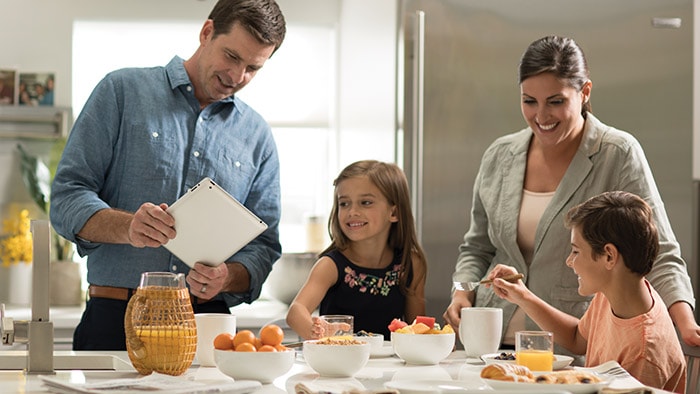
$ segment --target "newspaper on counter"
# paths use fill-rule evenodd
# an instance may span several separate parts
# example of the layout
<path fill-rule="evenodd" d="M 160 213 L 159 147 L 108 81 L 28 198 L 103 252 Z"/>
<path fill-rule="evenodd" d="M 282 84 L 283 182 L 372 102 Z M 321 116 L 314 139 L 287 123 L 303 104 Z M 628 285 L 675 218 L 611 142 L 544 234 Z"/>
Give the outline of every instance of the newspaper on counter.
<path fill-rule="evenodd" d="M 250 380 L 228 381 L 213 381 L 209 382 L 189 380 L 178 377 L 156 373 L 150 375 L 136 378 L 106 380 L 84 383 L 74 383 L 44 375 L 38 376 L 49 391 L 56 393 L 88 393 L 93 394 L 112 393 L 125 394 L 130 393 L 141 394 L 145 391 L 151 392 L 204 394 L 205 393 L 222 393 L 241 394 L 250 393 L 263 386 L 260 382 Z"/>

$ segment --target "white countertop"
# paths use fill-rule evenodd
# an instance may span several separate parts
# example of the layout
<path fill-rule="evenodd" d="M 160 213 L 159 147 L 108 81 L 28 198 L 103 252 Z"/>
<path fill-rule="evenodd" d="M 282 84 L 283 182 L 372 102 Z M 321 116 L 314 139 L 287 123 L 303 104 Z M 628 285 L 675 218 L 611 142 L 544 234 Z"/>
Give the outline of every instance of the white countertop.
<path fill-rule="evenodd" d="M 251 304 L 242 304 L 231 308 L 231 313 L 237 316 L 237 324 L 241 327 L 261 327 L 267 322 L 285 317 L 288 306 L 278 301 L 270 299 L 259 299 Z M 79 306 L 54 306 L 50 307 L 50 318 L 53 323 L 55 328 L 69 328 L 74 329 L 79 322 L 84 309 L 84 305 Z M 27 306 L 6 305 L 7 315 L 17 320 L 27 320 L 31 319 L 31 308 Z"/>
<path fill-rule="evenodd" d="M 286 316 L 288 305 L 276 300 L 260 298 L 251 304 L 242 304 L 231 308 L 231 313 L 236 315 L 237 329 L 257 329 L 268 323 L 276 321 L 279 326 Z M 79 306 L 50 306 L 50 319 L 53 323 L 56 349 L 69 350 L 72 346 L 72 335 L 81 318 L 85 305 Z M 31 308 L 27 306 L 6 305 L 6 314 L 16 320 L 31 320 Z M 15 345 L 11 347 L 0 346 L 0 351 L 11 349 L 25 349 L 24 345 Z"/>
<path fill-rule="evenodd" d="M 313 386 L 322 386 L 333 392 L 339 392 L 353 387 L 364 390 L 383 390 L 385 382 L 450 381 L 457 380 L 470 387 L 488 389 L 479 377 L 482 365 L 474 359 L 467 359 L 462 351 L 456 351 L 437 365 L 421 366 L 408 365 L 395 356 L 380 358 L 371 358 L 365 367 L 352 378 L 322 378 L 309 367 L 299 354 L 290 371 L 255 392 L 260 394 L 275 393 L 294 393 L 294 385 L 301 382 Z M 0 371 L 0 393 L 47 393 L 36 375 L 27 375 L 20 371 Z M 53 377 L 57 379 L 78 383 L 121 378 L 133 378 L 138 376 L 137 372 L 128 370 L 114 371 L 103 371 L 59 370 Z M 185 379 L 213 381 L 231 380 L 214 367 L 201 367 L 194 365 L 181 377 Z M 630 377 L 623 380 L 614 380 L 610 387 L 619 388 L 639 387 L 640 383 Z M 127 352 L 110 352 L 116 357 L 128 360 Z M 106 354 L 95 352 L 72 352 L 76 355 L 97 354 Z M 668 393 L 661 390 L 654 390 L 654 393 Z M 0 352 L 0 358 L 4 353 Z"/>

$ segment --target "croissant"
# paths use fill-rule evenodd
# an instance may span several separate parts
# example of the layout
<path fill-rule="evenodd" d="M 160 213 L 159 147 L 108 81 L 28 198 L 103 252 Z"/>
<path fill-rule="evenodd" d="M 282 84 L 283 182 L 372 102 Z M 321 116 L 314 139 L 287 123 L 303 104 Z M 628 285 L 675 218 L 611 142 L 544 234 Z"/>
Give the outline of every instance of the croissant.
<path fill-rule="evenodd" d="M 514 364 L 501 364 L 497 363 L 488 365 L 482 369 L 480 376 L 483 378 L 507 381 L 520 382 L 534 382 L 534 376 L 527 367 Z"/>

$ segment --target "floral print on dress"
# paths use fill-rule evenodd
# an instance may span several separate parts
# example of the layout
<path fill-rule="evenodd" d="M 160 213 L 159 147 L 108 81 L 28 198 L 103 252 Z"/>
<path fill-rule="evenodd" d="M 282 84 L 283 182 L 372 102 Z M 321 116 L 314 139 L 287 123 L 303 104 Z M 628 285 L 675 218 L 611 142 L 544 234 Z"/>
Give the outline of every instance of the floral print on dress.
<path fill-rule="evenodd" d="M 401 274 L 401 264 L 394 264 L 392 269 L 386 272 L 383 278 L 368 274 L 363 273 L 357 274 L 351 267 L 347 266 L 344 268 L 345 274 L 344 282 L 351 288 L 357 287 L 357 290 L 362 293 L 366 293 L 368 292 L 373 295 L 378 295 L 387 296 L 392 288 L 398 284 Z"/>

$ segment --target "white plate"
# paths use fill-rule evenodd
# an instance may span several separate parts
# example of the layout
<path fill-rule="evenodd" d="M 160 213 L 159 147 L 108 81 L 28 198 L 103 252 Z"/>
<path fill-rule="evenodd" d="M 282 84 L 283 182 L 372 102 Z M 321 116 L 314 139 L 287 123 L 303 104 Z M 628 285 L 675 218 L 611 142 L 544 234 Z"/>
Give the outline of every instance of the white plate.
<path fill-rule="evenodd" d="M 385 388 L 398 390 L 402 394 L 443 394 L 451 393 L 474 394 L 482 394 L 487 387 L 480 382 L 455 380 L 401 380 L 399 381 L 390 381 L 384 383 Z"/>
<path fill-rule="evenodd" d="M 573 357 L 568 356 L 564 355 L 554 355 L 555 359 L 553 362 L 553 369 L 557 370 L 565 368 L 570 365 L 573 361 Z M 510 364 L 515 364 L 515 360 L 497 360 L 496 357 L 500 356 L 501 352 L 497 353 L 487 354 L 481 356 L 481 359 L 487 364 L 503 363 Z M 513 353 L 515 352 L 509 351 L 505 351 L 505 353 Z"/>
<path fill-rule="evenodd" d="M 389 357 L 394 355 L 394 352 L 393 347 L 390 341 L 384 341 L 384 343 L 381 349 L 377 350 L 371 350 L 370 353 L 370 357 L 373 358 L 378 358 Z"/>
<path fill-rule="evenodd" d="M 598 393 L 600 389 L 610 384 L 610 380 L 597 383 L 585 384 L 552 384 L 534 383 L 514 382 L 489 379 L 481 379 L 488 384 L 492 388 L 496 390 L 531 391 L 538 391 L 541 393 L 564 392 L 569 392 L 573 394 L 589 394 Z"/>

